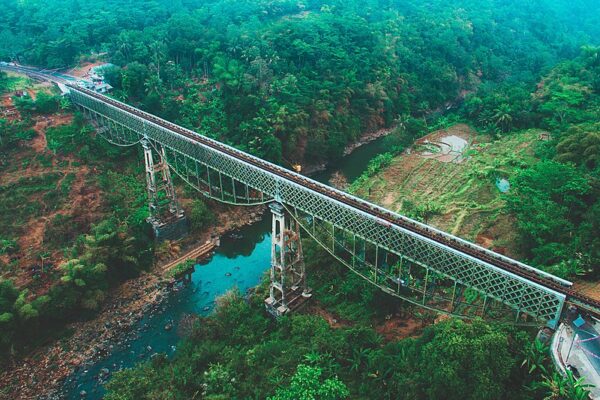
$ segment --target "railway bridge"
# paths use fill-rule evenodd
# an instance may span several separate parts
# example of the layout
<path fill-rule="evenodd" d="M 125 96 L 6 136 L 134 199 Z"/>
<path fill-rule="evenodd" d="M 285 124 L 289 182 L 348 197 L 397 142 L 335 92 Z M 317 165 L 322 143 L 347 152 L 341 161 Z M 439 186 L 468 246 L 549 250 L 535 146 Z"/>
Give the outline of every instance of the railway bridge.
<path fill-rule="evenodd" d="M 159 157 L 160 181 L 166 183 L 165 198 L 171 198 L 169 211 L 176 219 L 180 214 L 168 175 L 169 170 L 204 195 L 218 201 L 238 205 L 269 203 L 273 216 L 271 278 L 270 297 L 266 300 L 267 308 L 276 315 L 284 314 L 311 295 L 306 285 L 300 238 L 301 230 L 309 235 L 351 270 L 389 294 L 426 308 L 462 316 L 503 317 L 510 313 L 515 322 L 541 321 L 554 328 L 561 316 L 566 301 L 594 313 L 600 312 L 600 304 L 572 290 L 569 282 L 431 227 L 402 216 L 216 141 L 100 94 L 69 84 L 69 97 L 99 128 L 99 132 L 110 142 L 119 145 L 133 145 L 141 142 L 144 147 L 149 182 L 153 180 L 153 157 Z M 149 191 L 151 199 L 160 191 L 150 182 Z"/>
<path fill-rule="evenodd" d="M 152 223 L 159 234 L 167 227 L 178 226 L 185 216 L 177 204 L 171 180 L 171 172 L 205 196 L 224 203 L 243 206 L 269 203 L 272 213 L 272 248 L 270 296 L 265 301 L 268 310 L 275 315 L 282 315 L 303 303 L 311 294 L 306 284 L 300 237 L 301 232 L 313 238 L 332 255 L 352 271 L 387 293 L 424 308 L 461 317 L 509 318 L 516 323 L 542 323 L 554 329 L 560 320 L 566 303 L 600 316 L 600 302 L 574 291 L 570 282 L 378 206 L 246 153 L 113 99 L 57 78 L 44 76 L 59 83 L 72 101 L 97 128 L 97 133 L 113 144 L 121 146 L 143 145 L 144 150 Z"/>

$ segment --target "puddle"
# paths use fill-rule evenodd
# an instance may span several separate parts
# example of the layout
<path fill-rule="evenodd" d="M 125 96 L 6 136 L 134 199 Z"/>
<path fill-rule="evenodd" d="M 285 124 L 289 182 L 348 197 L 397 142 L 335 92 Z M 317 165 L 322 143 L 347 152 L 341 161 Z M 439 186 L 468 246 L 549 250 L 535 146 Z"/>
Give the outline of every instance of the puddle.
<path fill-rule="evenodd" d="M 458 136 L 454 135 L 442 137 L 439 141 L 443 148 L 444 145 L 449 148 L 448 152 L 462 153 L 466 148 L 468 144 L 466 140 Z"/>
<path fill-rule="evenodd" d="M 442 162 L 461 162 L 463 158 L 463 154 L 469 144 L 466 139 L 456 135 L 447 135 L 435 141 L 425 141 L 419 144 L 431 147 L 432 146 L 440 151 L 425 151 L 419 154 L 427 158 L 434 158 Z"/>
<path fill-rule="evenodd" d="M 504 178 L 500 178 L 496 180 L 496 186 L 500 192 L 505 193 L 507 193 L 510 189 L 510 184 L 508 180 Z"/>

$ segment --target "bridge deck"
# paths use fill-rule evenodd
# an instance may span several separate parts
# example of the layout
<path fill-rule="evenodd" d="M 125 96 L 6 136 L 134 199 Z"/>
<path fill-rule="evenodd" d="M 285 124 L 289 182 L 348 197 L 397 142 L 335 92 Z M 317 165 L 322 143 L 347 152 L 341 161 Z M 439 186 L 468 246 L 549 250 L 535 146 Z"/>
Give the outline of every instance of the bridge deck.
<path fill-rule="evenodd" d="M 421 265 L 507 304 L 516 309 L 547 320 L 558 320 L 565 300 L 572 302 L 596 314 L 600 313 L 600 303 L 569 288 L 571 283 L 428 226 L 399 215 L 280 167 L 203 136 L 112 99 L 67 83 L 72 100 L 78 105 L 142 136 L 146 136 L 169 149 L 175 154 L 212 168 L 292 207 L 328 222 L 335 227 L 346 231 L 417 264 Z M 56 77 L 45 77 L 57 81 Z"/>

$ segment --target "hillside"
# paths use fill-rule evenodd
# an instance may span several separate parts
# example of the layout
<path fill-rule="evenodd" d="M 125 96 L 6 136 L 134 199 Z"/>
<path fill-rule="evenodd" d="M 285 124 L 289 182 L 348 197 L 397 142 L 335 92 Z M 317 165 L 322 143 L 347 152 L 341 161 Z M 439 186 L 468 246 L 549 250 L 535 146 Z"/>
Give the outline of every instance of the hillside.
<path fill-rule="evenodd" d="M 135 149 L 123 149 L 113 146 L 94 134 L 94 130 L 49 83 L 40 83 L 18 75 L 0 73 L 0 398 L 11 393 L 16 398 L 32 398 L 42 391 L 58 390 L 60 381 L 71 375 L 75 367 L 94 358 L 107 340 L 117 340 L 137 321 L 148 307 L 161 299 L 170 278 L 159 267 L 182 254 L 189 246 L 195 246 L 253 221 L 263 212 L 262 208 L 242 209 L 213 204 L 207 205 L 192 191 L 177 184 L 178 198 L 190 221 L 190 235 L 177 242 L 166 241 L 155 246 L 145 220 L 148 212 L 146 186 L 139 152 Z M 29 382 L 33 369 L 37 379 Z M 100 331 L 99 324 L 107 324 Z"/>
<path fill-rule="evenodd" d="M 2 211 L 0 235 L 3 244 L 0 256 L 3 277 L 15 278 L 15 283 L 21 287 L 27 287 L 35 293 L 45 293 L 52 280 L 46 275 L 52 275 L 63 258 L 63 245 L 75 239 L 77 235 L 88 231 L 92 223 L 100 220 L 104 214 L 97 173 L 88 165 L 81 165 L 81 159 L 71 154 L 56 154 L 48 147 L 48 139 L 52 140 L 56 132 L 73 124 L 73 114 L 69 111 L 61 111 L 56 103 L 46 110 L 29 111 L 23 103 L 14 110 L 13 103 L 27 101 L 12 96 L 18 92 L 26 92 L 33 103 L 41 95 L 54 96 L 53 88 L 46 84 L 36 84 L 19 76 L 12 75 L 7 77 L 6 90 L 2 96 L 4 109 L 11 112 L 9 117 L 4 123 L 3 147 L 6 152 L 1 162 L 0 173 L 0 207 Z M 11 130 L 16 132 L 14 143 L 8 134 Z"/>
<path fill-rule="evenodd" d="M 577 310 L 567 300 L 559 331 L 574 337 L 553 343 L 572 354 L 557 362 L 550 356 L 548 341 L 555 321 L 530 319 L 554 300 L 532 301 L 533 293 L 498 278 L 505 275 L 475 272 L 476 283 L 487 279 L 495 286 L 483 294 L 459 276 L 460 261 L 448 264 L 456 281 L 388 248 L 383 239 L 378 244 L 320 218 L 312 218 L 313 235 L 324 238 L 335 254 L 358 269 L 346 268 L 304 232 L 271 223 L 265 205 L 248 209 L 209 201 L 177 177 L 173 178 L 177 199 L 188 217 L 190 233 L 180 241 L 155 241 L 150 223 L 142 146 L 114 147 L 101 138 L 96 121 L 89 121 L 50 85 L 0 72 L 0 399 L 67 398 L 121 400 L 193 399 L 346 400 L 396 399 L 415 400 L 585 400 L 591 375 L 584 361 L 600 355 L 587 307 Z M 87 77 L 91 67 L 110 62 L 101 80 L 111 86 L 109 96 L 257 156 L 305 174 L 329 166 L 323 175 L 341 189 L 574 282 L 575 289 L 600 298 L 600 3 L 596 0 L 132 0 L 3 0 L 0 16 L 0 61 Z M 280 312 L 300 290 L 305 307 L 273 319 L 264 298 Z M 307 301 L 303 275 L 294 275 L 270 259 L 279 256 L 285 266 L 306 266 Z M 345 153 L 378 135 L 378 147 L 368 147 L 339 163 Z M 439 262 L 444 253 L 416 248 L 423 262 Z M 583 318 L 589 339 L 563 328 Z M 213 183 L 230 183 L 221 172 L 198 169 Z M 184 258 L 215 248 L 215 254 L 195 263 Z M 274 302 L 273 293 L 288 285 L 290 290 Z M 581 369 L 562 373 L 565 361 Z M 372 232 L 394 228 L 386 222 Z M 503 298 L 516 309 L 495 302 Z M 185 269 L 187 279 L 174 278 Z M 156 203 L 167 204 L 162 193 Z"/>
<path fill-rule="evenodd" d="M 370 0 L 359 4 L 346 1 L 245 0 L 241 1 L 222 0 L 174 2 L 163 0 L 143 0 L 120 6 L 117 0 L 91 0 L 82 5 L 78 0 L 42 2 L 9 0 L 0 18 L 0 58 L 48 68 L 71 68 L 80 62 L 104 59 L 116 65 L 106 74 L 115 96 L 148 111 L 278 163 L 314 165 L 340 158 L 345 146 L 369 132 L 392 126 L 403 115 L 421 116 L 445 109 L 475 90 L 508 82 L 516 86 L 532 83 L 559 61 L 576 55 L 581 45 L 597 43 L 600 23 L 599 3 L 593 0 L 579 0 L 573 4 L 558 0 L 528 2 L 497 0 L 462 0 L 455 2 L 413 0 L 401 2 Z"/>
<path fill-rule="evenodd" d="M 450 119 L 469 121 L 475 129 L 466 124 L 450 125 L 448 117 L 442 117 L 440 123 L 448 127 L 419 138 L 408 149 L 403 145 L 394 147 L 394 143 L 406 143 L 408 128 L 402 126 L 390 139 L 392 152 L 379 156 L 358 180 L 351 185 L 350 190 L 383 205 L 457 235 L 569 278 L 584 276 L 591 280 L 599 275 L 600 218 L 598 197 L 599 140 L 597 117 L 600 113 L 599 81 L 600 61 L 598 48 L 584 48 L 580 57 L 557 66 L 526 94 L 519 90 L 509 92 L 507 87 L 499 87 L 492 92 L 480 91 L 467 97 L 459 112 Z"/>
<path fill-rule="evenodd" d="M 544 132 L 539 130 L 525 131 L 494 141 L 488 136 L 479 134 L 466 124 L 457 124 L 444 129 L 433 132 L 419 139 L 412 148 L 393 159 L 385 169 L 371 177 L 367 183 L 360 185 L 353 185 L 351 190 L 358 195 L 399 213 L 418 218 L 438 228 L 509 256 L 519 258 L 519 250 L 514 217 L 505 211 L 505 199 L 497 185 L 498 179 L 505 179 L 510 182 L 516 171 L 524 164 L 531 165 L 537 161 L 534 155 L 535 147 Z M 458 136 L 459 150 L 449 150 L 445 143 L 455 141 Z"/>

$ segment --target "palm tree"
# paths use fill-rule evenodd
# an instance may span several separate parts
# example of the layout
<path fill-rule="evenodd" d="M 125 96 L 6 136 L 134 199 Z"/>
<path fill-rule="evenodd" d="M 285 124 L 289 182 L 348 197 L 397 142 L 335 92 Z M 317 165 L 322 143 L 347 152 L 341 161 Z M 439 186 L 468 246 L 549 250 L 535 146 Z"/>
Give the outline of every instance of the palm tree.
<path fill-rule="evenodd" d="M 61 97 L 59 101 L 59 108 L 64 111 L 64 110 L 68 109 L 71 105 L 71 103 L 68 97 Z"/>
<path fill-rule="evenodd" d="M 125 56 L 125 61 L 129 62 L 131 58 L 132 44 L 131 36 L 127 32 L 123 32 L 118 36 L 117 43 L 117 47 L 120 52 Z"/>
<path fill-rule="evenodd" d="M 156 67 L 156 72 L 157 72 L 156 76 L 159 81 L 160 79 L 160 66 L 161 60 L 165 58 L 166 52 L 166 46 L 164 42 L 158 41 L 153 41 L 149 47 L 153 54 Z"/>
<path fill-rule="evenodd" d="M 503 104 L 495 109 L 492 118 L 494 124 L 498 127 L 504 132 L 508 132 L 512 127 L 513 122 L 512 111 L 508 104 Z"/>
<path fill-rule="evenodd" d="M 158 76 L 152 75 L 148 77 L 148 78 L 144 84 L 146 92 L 148 95 L 153 94 L 155 94 L 159 96 L 162 94 L 163 90 L 163 82 Z"/>
<path fill-rule="evenodd" d="M 347 359 L 347 360 L 350 364 L 350 371 L 358 371 L 360 370 L 364 360 L 367 358 L 370 351 L 371 350 L 367 348 L 355 349 L 357 348 L 353 349 L 353 350 L 351 358 Z"/>
<path fill-rule="evenodd" d="M 586 64 L 592 67 L 600 67 L 600 46 L 591 46 L 583 46 L 582 50 L 584 59 L 586 62 Z"/>

